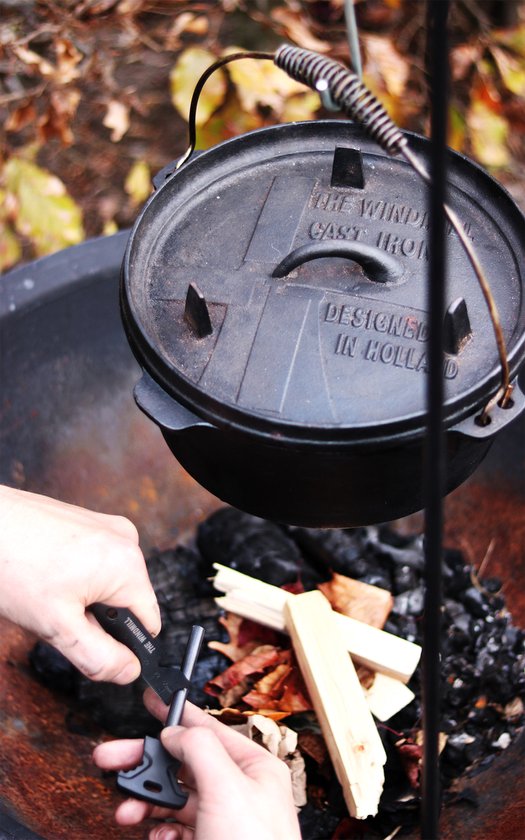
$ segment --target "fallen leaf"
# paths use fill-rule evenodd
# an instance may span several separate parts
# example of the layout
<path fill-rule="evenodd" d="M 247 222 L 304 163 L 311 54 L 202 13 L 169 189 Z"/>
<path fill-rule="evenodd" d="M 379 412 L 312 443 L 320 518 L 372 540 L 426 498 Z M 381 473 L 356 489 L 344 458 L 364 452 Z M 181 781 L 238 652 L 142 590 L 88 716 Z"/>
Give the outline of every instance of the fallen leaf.
<path fill-rule="evenodd" d="M 29 66 L 35 66 L 43 77 L 52 77 L 55 72 L 55 67 L 46 59 L 41 56 L 37 53 L 24 46 L 17 46 L 12 50 L 18 58 L 25 64 Z"/>
<path fill-rule="evenodd" d="M 525 58 L 525 22 L 520 25 L 509 29 L 499 30 L 492 32 L 492 36 L 495 42 L 505 47 L 521 57 Z"/>
<path fill-rule="evenodd" d="M 18 132 L 27 126 L 36 122 L 37 114 L 34 103 L 31 101 L 17 108 L 9 114 L 5 124 L 6 131 Z"/>
<path fill-rule="evenodd" d="M 254 111 L 259 105 L 269 107 L 278 115 L 282 112 L 287 98 L 292 95 L 305 92 L 305 86 L 290 77 L 270 61 L 263 59 L 247 59 L 236 61 L 227 66 L 230 76 L 236 87 L 236 91 L 242 107 L 250 112 Z M 225 51 L 226 55 L 243 51 L 237 47 L 230 47 Z"/>
<path fill-rule="evenodd" d="M 238 724 L 245 721 L 249 716 L 261 713 L 255 710 L 240 710 L 229 707 L 225 707 L 218 710 L 208 710 L 208 714 L 209 714 L 219 719 L 227 725 Z M 288 716 L 289 712 L 281 712 L 273 710 L 265 710 L 265 717 L 278 721 Z"/>
<path fill-rule="evenodd" d="M 254 649 L 251 653 L 235 662 L 227 669 L 206 683 L 204 689 L 207 693 L 217 696 L 223 692 L 239 684 L 245 677 L 251 677 L 264 672 L 265 669 L 277 663 L 279 659 L 279 649 L 271 645 L 260 645 Z"/>
<path fill-rule="evenodd" d="M 59 88 L 52 91 L 47 109 L 43 115 L 38 121 L 38 138 L 41 143 L 57 137 L 65 147 L 73 143 L 74 137 L 71 127 L 71 121 L 74 117 L 80 100 L 80 90 L 73 88 Z"/>
<path fill-rule="evenodd" d="M 483 49 L 481 44 L 476 43 L 474 44 L 462 44 L 454 48 L 451 52 L 450 57 L 451 75 L 453 80 L 458 81 L 464 79 L 467 75 L 471 68 L 476 67 L 481 57 Z"/>
<path fill-rule="evenodd" d="M 312 34 L 309 26 L 300 13 L 279 7 L 273 9 L 272 14 L 272 18 L 274 22 L 280 24 L 285 30 L 288 37 L 300 47 L 322 53 L 330 51 L 330 44 L 323 40 L 317 38 Z"/>
<path fill-rule="evenodd" d="M 321 97 L 316 93 L 312 91 L 289 97 L 285 102 L 280 117 L 285 122 L 296 122 L 314 119 L 321 106 Z"/>
<path fill-rule="evenodd" d="M 411 787 L 417 790 L 420 786 L 420 780 L 422 761 L 422 746 L 409 741 L 405 738 L 395 743 L 396 750 Z"/>
<path fill-rule="evenodd" d="M 57 83 L 65 85 L 76 79 L 81 75 L 81 71 L 78 66 L 83 58 L 82 54 L 68 38 L 57 38 L 54 43 L 55 50 L 57 58 L 57 65 L 54 74 L 54 78 Z"/>
<path fill-rule="evenodd" d="M 473 154 L 482 165 L 496 167 L 502 167 L 508 165 L 510 157 L 506 144 L 509 128 L 506 118 L 494 112 L 492 108 L 486 105 L 484 101 L 474 100 L 468 110 L 466 120 Z"/>
<path fill-rule="evenodd" d="M 502 49 L 492 45 L 490 49 L 504 84 L 507 89 L 518 96 L 525 96 L 525 62 L 514 57 Z"/>
<path fill-rule="evenodd" d="M 448 139 L 448 145 L 452 148 L 458 151 L 462 151 L 464 148 L 467 130 L 466 118 L 463 112 L 454 106 L 450 106 L 449 110 Z"/>
<path fill-rule="evenodd" d="M 144 202 L 152 191 L 151 174 L 148 164 L 144 160 L 139 160 L 134 162 L 125 179 L 124 188 L 126 192 L 130 197 L 133 205 L 137 206 Z"/>
<path fill-rule="evenodd" d="M 213 54 L 199 47 L 189 47 L 182 52 L 170 73 L 170 86 L 172 102 L 183 118 L 187 120 L 192 96 L 196 85 L 203 72 L 215 62 L 216 58 Z M 206 82 L 199 98 L 199 104 L 197 109 L 196 124 L 200 125 L 204 124 L 222 103 L 226 95 L 227 87 L 226 76 L 220 67 L 211 76 Z"/>
<path fill-rule="evenodd" d="M 21 245 L 16 235 L 8 223 L 0 218 L 0 273 L 14 265 L 21 258 L 22 252 Z"/>
<path fill-rule="evenodd" d="M 103 123 L 104 126 L 112 130 L 110 138 L 112 142 L 119 142 L 129 129 L 129 108 L 123 103 L 117 100 L 110 100 L 107 104 L 107 108 Z"/>
<path fill-rule="evenodd" d="M 367 60 L 365 65 L 369 75 L 372 71 L 372 65 L 384 83 L 386 91 L 393 97 L 401 97 L 405 90 L 410 70 L 408 62 L 395 48 L 391 38 L 374 35 L 365 35 L 362 40 L 366 48 Z"/>
<path fill-rule="evenodd" d="M 257 647 L 264 643 L 278 646 L 280 641 L 283 637 L 275 631 L 232 613 L 227 613 L 218 620 L 228 633 L 229 642 L 222 642 L 213 640 L 208 643 L 208 647 L 221 653 L 234 662 L 244 657 Z"/>
<path fill-rule="evenodd" d="M 329 581 L 318 584 L 318 587 L 328 600 L 334 610 L 355 619 L 381 629 L 384 625 L 393 607 L 394 601 L 391 593 L 387 590 L 361 582 L 337 573 L 333 573 Z"/>
<path fill-rule="evenodd" d="M 197 128 L 196 148 L 201 149 L 208 148 L 226 139 L 237 136 L 261 127 L 264 121 L 260 114 L 247 112 L 241 105 L 237 96 L 233 94 L 228 97 L 224 106 L 203 125 Z"/>
<path fill-rule="evenodd" d="M 15 205 L 14 224 L 17 231 L 31 240 L 38 256 L 45 255 L 80 242 L 84 237 L 81 210 L 68 194 L 64 185 L 58 178 L 48 171 L 27 160 L 17 157 L 12 157 L 5 163 L 3 174 L 6 192 Z"/>
<path fill-rule="evenodd" d="M 180 48 L 181 42 L 181 35 L 188 32 L 194 34 L 201 35 L 205 35 L 209 27 L 209 21 L 205 15 L 198 15 L 188 11 L 180 13 L 176 16 L 173 24 L 166 36 L 165 43 L 165 49 L 170 50 L 176 50 Z"/>

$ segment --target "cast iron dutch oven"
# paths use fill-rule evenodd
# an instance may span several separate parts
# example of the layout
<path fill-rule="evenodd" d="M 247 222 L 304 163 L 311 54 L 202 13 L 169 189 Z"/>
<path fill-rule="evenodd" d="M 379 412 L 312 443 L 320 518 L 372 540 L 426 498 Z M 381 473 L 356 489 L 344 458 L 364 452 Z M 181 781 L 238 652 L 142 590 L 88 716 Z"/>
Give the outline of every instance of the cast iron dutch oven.
<path fill-rule="evenodd" d="M 127 337 L 144 373 L 134 392 L 138 406 L 158 424 L 172 452 L 192 476 L 218 497 L 239 508 L 276 521 L 318 527 L 338 527 L 392 520 L 422 508 L 421 479 L 426 425 L 428 217 L 426 187 L 403 159 L 389 156 L 352 123 L 329 120 L 276 126 L 228 141 L 191 158 L 163 182 L 139 216 L 129 240 L 122 271 L 121 304 Z M 518 387 L 508 408 L 493 408 L 488 426 L 479 425 L 479 414 L 499 388 L 501 374 L 491 321 L 477 279 L 454 230 L 448 230 L 446 356 L 444 361 L 447 492 L 459 485 L 484 457 L 496 433 L 525 407 L 525 399 Z M 523 285 L 525 220 L 505 190 L 467 158 L 450 152 L 448 202 L 458 214 L 486 272 L 502 322 L 511 374 L 515 378 L 525 353 Z M 410 145 L 425 161 L 429 142 L 411 134 Z"/>

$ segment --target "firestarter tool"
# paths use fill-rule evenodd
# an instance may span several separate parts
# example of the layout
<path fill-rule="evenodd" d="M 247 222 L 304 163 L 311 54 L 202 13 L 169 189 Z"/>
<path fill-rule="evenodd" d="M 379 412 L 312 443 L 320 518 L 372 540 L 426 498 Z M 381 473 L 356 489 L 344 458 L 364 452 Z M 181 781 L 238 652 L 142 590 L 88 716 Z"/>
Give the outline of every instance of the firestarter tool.
<path fill-rule="evenodd" d="M 199 624 L 192 627 L 180 669 L 162 661 L 164 655 L 151 636 L 132 612 L 126 609 L 110 607 L 103 604 L 93 604 L 91 610 L 101 625 L 115 638 L 131 649 L 138 657 L 142 667 L 141 676 L 164 702 L 171 702 L 165 726 L 177 726 L 180 722 L 192 675 L 203 642 L 204 630 Z M 186 803 L 188 795 L 181 787 L 177 777 L 181 765 L 165 749 L 159 739 L 147 735 L 144 740 L 143 756 L 140 764 L 128 770 L 119 772 L 117 776 L 117 787 L 124 793 L 162 807 L 181 809 Z"/>

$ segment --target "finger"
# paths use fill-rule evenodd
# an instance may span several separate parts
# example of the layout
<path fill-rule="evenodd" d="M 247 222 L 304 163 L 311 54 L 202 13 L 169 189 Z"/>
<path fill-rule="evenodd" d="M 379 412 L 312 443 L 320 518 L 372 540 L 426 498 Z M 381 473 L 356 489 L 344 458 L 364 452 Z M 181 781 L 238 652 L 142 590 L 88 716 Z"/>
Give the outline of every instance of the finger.
<path fill-rule="evenodd" d="M 130 683 L 140 675 L 141 667 L 139 660 L 126 646 L 115 640 L 104 631 L 92 616 L 71 607 L 61 618 L 53 633 L 46 639 L 55 647 L 76 667 L 87 677 L 96 681 L 108 681 L 120 684 Z"/>
<path fill-rule="evenodd" d="M 171 809 L 158 807 L 143 800 L 134 799 L 130 798 L 119 804 L 115 811 L 115 819 L 118 824 L 122 826 L 126 826 L 137 825 L 147 819 L 173 819 L 176 813 L 175 811 Z"/>
<path fill-rule="evenodd" d="M 179 760 L 193 776 L 199 796 L 215 801 L 219 798 L 238 796 L 243 778 L 243 774 L 214 732 L 204 726 L 195 726 L 190 728 L 178 727 L 168 727 L 161 732 L 161 741 L 167 750 Z"/>
<path fill-rule="evenodd" d="M 107 771 L 111 771 L 123 769 L 130 769 L 138 765 L 142 759 L 144 744 L 144 739 L 121 739 L 123 740 L 108 741 L 101 744 L 97 745 L 93 751 L 92 757 L 95 764 L 101 769 Z"/>
<path fill-rule="evenodd" d="M 192 827 L 186 825 L 176 824 L 169 824 L 171 825 L 158 826 L 154 827 L 150 832 L 148 836 L 148 840 L 194 840 L 195 835 Z"/>
<path fill-rule="evenodd" d="M 185 702 L 181 723 L 186 727 L 200 726 L 210 730 L 215 734 L 236 763 L 243 766 L 250 762 L 267 758 L 268 754 L 267 750 L 224 724 L 190 702 Z M 168 708 L 162 701 L 151 689 L 147 689 L 144 694 L 144 702 L 148 710 L 161 721 L 165 722 Z"/>

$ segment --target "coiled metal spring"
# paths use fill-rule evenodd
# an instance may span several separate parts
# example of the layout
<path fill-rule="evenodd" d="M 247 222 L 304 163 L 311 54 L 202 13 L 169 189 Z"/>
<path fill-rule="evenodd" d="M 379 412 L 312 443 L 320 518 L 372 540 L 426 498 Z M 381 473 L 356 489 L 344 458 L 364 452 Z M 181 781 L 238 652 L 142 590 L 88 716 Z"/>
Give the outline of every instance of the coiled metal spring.
<path fill-rule="evenodd" d="M 389 155 L 398 152 L 408 143 L 405 137 L 388 115 L 383 106 L 366 87 L 357 75 L 338 62 L 314 52 L 285 44 L 278 48 L 275 54 L 274 63 L 294 79 L 318 90 L 327 89 L 333 101 L 344 113 L 353 118 Z"/>

